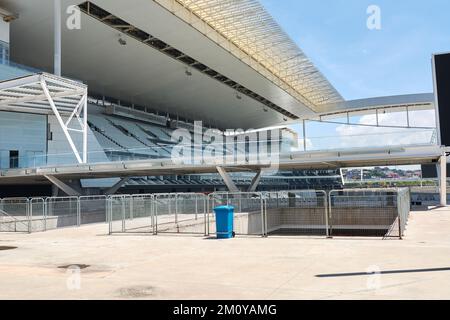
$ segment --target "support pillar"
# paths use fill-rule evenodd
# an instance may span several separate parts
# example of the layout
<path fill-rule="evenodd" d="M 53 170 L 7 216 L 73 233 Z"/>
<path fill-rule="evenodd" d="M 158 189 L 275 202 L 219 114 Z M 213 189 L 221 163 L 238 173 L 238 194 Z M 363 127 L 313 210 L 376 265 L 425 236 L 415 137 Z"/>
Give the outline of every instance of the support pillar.
<path fill-rule="evenodd" d="M 248 190 L 248 192 L 255 192 L 259 184 L 262 177 L 262 170 L 259 170 L 256 175 L 253 179 L 250 186 Z"/>
<path fill-rule="evenodd" d="M 122 186 L 130 180 L 130 178 L 128 177 L 122 179 L 109 189 L 105 192 L 105 195 L 112 195 L 116 193 Z"/>
<path fill-rule="evenodd" d="M 237 193 L 240 191 L 229 175 L 224 168 L 220 167 L 217 167 L 217 170 L 230 192 Z"/>
<path fill-rule="evenodd" d="M 46 175 L 45 178 L 47 179 L 55 185 L 61 190 L 69 196 L 81 196 L 81 193 L 77 191 L 76 190 L 60 180 L 53 176 Z"/>
<path fill-rule="evenodd" d="M 62 22 L 61 15 L 61 0 L 54 0 L 54 74 L 57 76 L 61 76 L 62 72 L 61 61 L 62 60 L 61 55 L 62 47 L 61 43 L 62 41 L 61 20 Z"/>

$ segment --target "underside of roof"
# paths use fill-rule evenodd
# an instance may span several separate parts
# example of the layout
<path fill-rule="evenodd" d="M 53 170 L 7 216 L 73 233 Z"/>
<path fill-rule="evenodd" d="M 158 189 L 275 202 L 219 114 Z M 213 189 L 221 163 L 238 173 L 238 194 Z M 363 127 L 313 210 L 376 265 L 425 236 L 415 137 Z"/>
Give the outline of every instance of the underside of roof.
<path fill-rule="evenodd" d="M 260 3 L 256 0 L 175 0 L 180 4 L 206 23 L 224 37 L 259 63 L 305 99 L 308 105 L 318 106 L 324 104 L 341 102 L 343 98 L 284 31 Z"/>

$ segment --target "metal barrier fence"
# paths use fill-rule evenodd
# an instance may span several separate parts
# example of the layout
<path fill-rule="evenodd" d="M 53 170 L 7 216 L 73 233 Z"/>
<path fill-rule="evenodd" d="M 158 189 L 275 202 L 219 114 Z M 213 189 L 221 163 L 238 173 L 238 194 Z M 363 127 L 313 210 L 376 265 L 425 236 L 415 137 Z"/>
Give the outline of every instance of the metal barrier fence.
<path fill-rule="evenodd" d="M 83 225 L 101 223 L 107 223 L 107 196 L 83 196 L 81 197 L 52 197 L 45 200 L 46 211 L 43 215 L 43 224 L 44 228 L 40 231 L 70 227 L 79 227 Z M 35 218 L 34 211 L 33 209 L 32 214 L 33 218 Z"/>
<path fill-rule="evenodd" d="M 186 193 L 182 194 L 159 194 L 154 196 L 155 210 L 155 219 L 156 225 L 155 230 L 155 234 L 162 233 L 174 233 L 197 234 L 207 234 L 207 225 L 208 221 L 207 210 L 207 196 L 203 194 L 193 193 Z"/>
<path fill-rule="evenodd" d="M 107 203 L 108 201 L 106 196 L 83 196 L 79 198 L 79 219 L 80 225 L 94 224 L 101 223 L 105 223 L 108 221 L 107 216 Z"/>
<path fill-rule="evenodd" d="M 29 199 L 25 198 L 9 198 L 0 200 L 0 232 L 31 232 L 30 215 Z"/>
<path fill-rule="evenodd" d="M 235 207 L 234 224 L 235 235 L 258 236 L 280 235 L 359 236 L 403 237 L 408 222 L 410 209 L 410 191 L 406 189 L 365 189 L 333 190 L 327 195 L 326 191 L 308 190 L 275 192 L 231 193 L 215 193 L 208 195 L 192 193 L 176 194 L 164 194 L 70 197 L 32 198 L 13 198 L 0 200 L 0 232 L 34 232 L 99 223 L 109 223 L 109 234 L 120 233 L 177 233 L 211 235 L 216 233 L 214 207 L 222 205 L 231 205 Z"/>
<path fill-rule="evenodd" d="M 312 235 L 329 236 L 329 231 L 330 227 L 328 217 L 327 195 L 325 191 L 319 191 L 310 190 L 306 191 L 269 192 L 264 194 L 266 222 L 266 234 L 277 234 Z"/>
<path fill-rule="evenodd" d="M 116 233 L 122 233 L 129 232 L 137 230 L 137 227 L 132 226 L 133 220 L 133 212 L 131 196 L 127 195 L 116 195 L 108 198 L 109 204 L 108 209 L 109 234 Z"/>
<path fill-rule="evenodd" d="M 393 228 L 401 214 L 404 215 L 404 211 L 407 207 L 409 216 L 409 193 L 407 189 L 350 189 L 348 190 L 334 190 L 329 193 L 329 210 L 330 232 L 330 236 L 376 236 L 387 237 L 391 236 Z M 406 228 L 407 216 L 402 217 L 404 227 Z M 399 197 L 400 193 L 404 197 L 399 204 Z"/>
<path fill-rule="evenodd" d="M 398 224 L 398 228 L 395 228 L 396 225 L 394 223 L 392 230 L 387 236 L 394 237 L 398 236 L 401 240 L 405 233 L 408 222 L 411 209 L 411 196 L 410 189 L 400 189 L 397 195 L 398 218 L 396 222 Z M 398 229 L 398 234 L 396 233 Z"/>
<path fill-rule="evenodd" d="M 47 230 L 47 206 L 46 202 L 44 198 L 34 198 L 29 201 L 30 210 L 29 208 L 31 224 L 30 225 L 29 232 L 39 232 Z"/>
<path fill-rule="evenodd" d="M 130 195 L 113 196 L 109 198 L 109 230 L 110 234 L 117 233 L 151 233 L 156 234 L 160 233 L 197 234 L 206 234 L 207 230 L 206 226 L 207 220 L 207 197 L 203 194 L 195 194 L 187 193 L 183 194 Z"/>
<path fill-rule="evenodd" d="M 101 223 L 107 223 L 107 208 L 108 202 L 106 196 L 86 196 L 84 197 L 67 197 L 35 198 L 30 199 L 24 198 L 18 198 L 2 199 L 0 202 L 0 232 L 40 232 L 55 229 L 70 227 L 78 227 L 82 225 Z"/>
<path fill-rule="evenodd" d="M 214 193 L 209 195 L 209 202 L 208 225 L 207 223 L 208 230 L 207 235 L 216 234 L 215 216 L 213 213 L 213 208 L 224 205 L 230 205 L 234 207 L 235 211 L 233 223 L 234 227 L 234 231 L 236 235 L 248 235 L 264 236 L 267 234 L 266 230 L 266 226 L 264 206 L 264 201 L 262 193 Z"/>
<path fill-rule="evenodd" d="M 80 226 L 81 222 L 79 206 L 79 197 L 52 197 L 46 199 L 47 209 L 47 213 L 45 221 L 46 225 L 46 230 L 70 227 Z"/>

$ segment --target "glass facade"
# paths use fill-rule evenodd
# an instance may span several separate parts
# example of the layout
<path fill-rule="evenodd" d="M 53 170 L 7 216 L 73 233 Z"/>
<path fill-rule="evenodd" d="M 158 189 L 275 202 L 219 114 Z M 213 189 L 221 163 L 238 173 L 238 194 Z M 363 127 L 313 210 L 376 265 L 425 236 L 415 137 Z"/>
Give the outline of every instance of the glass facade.
<path fill-rule="evenodd" d="M 47 116 L 43 115 L 0 111 L 0 169 L 35 167 L 42 165 L 46 163 L 47 145 Z"/>

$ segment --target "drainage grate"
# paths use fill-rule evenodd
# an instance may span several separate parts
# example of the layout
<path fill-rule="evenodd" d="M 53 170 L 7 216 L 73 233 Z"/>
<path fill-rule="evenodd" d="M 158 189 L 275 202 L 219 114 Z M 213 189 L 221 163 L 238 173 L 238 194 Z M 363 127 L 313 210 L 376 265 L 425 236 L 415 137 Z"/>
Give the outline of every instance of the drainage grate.
<path fill-rule="evenodd" d="M 145 298 L 149 297 L 154 296 L 155 292 L 155 288 L 150 286 L 137 286 L 135 287 L 121 288 L 119 291 L 119 295 L 124 298 Z"/>
<path fill-rule="evenodd" d="M 78 269 L 82 270 L 90 267 L 90 265 L 82 264 L 70 264 L 68 265 L 58 266 L 59 269 Z"/>

